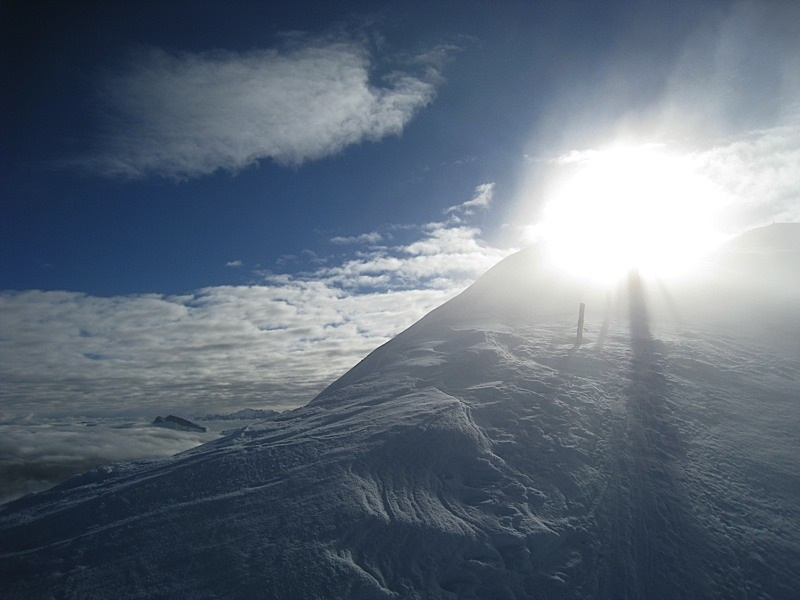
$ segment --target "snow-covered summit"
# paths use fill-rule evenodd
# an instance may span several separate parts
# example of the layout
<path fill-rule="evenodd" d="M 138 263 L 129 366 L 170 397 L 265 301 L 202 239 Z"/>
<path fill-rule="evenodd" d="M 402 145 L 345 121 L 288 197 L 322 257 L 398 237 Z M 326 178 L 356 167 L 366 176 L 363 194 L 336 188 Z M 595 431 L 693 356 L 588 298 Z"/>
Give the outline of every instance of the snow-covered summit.
<path fill-rule="evenodd" d="M 758 325 L 739 329 L 729 320 L 707 321 L 697 302 L 725 297 L 723 283 L 703 292 L 662 294 L 652 285 L 633 277 L 617 295 L 593 291 L 543 268 L 534 248 L 508 258 L 461 295 L 381 347 L 307 405 L 170 459 L 123 465 L 90 472 L 51 490 L 0 506 L 0 597 L 263 598 L 794 598 L 800 586 L 800 470 L 796 433 L 800 422 L 800 352 L 790 331 L 800 320 L 796 314 L 779 330 L 758 336 Z M 575 343 L 578 301 L 588 303 L 584 344 Z"/>

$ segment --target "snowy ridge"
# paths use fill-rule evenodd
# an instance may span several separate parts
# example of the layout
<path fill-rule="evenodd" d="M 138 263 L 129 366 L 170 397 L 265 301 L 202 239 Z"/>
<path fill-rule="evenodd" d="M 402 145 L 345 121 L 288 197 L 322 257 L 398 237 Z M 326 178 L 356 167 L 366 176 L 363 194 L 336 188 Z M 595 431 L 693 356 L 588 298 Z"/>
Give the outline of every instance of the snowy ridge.
<path fill-rule="evenodd" d="M 710 331 L 683 309 L 680 322 L 662 320 L 646 286 L 634 279 L 620 301 L 591 301 L 605 309 L 588 320 L 584 345 L 575 345 L 575 295 L 587 292 L 538 270 L 532 250 L 503 262 L 469 290 L 376 351 L 307 405 L 170 459 L 123 465 L 87 473 L 51 490 L 0 506 L 0 597 L 9 598 L 619 598 L 793 598 L 800 586 L 800 466 L 796 443 L 799 419 L 800 353 L 792 333 L 798 318 L 766 337 L 729 325 Z M 527 277 L 518 276 L 522 264 L 531 268 Z"/>

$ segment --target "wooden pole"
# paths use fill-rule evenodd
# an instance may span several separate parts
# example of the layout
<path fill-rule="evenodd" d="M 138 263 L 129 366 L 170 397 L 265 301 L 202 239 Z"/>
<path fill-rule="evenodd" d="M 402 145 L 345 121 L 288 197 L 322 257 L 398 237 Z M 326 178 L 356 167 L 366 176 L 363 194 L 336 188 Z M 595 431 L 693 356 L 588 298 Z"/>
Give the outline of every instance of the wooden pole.
<path fill-rule="evenodd" d="M 578 344 L 582 343 L 584 326 L 585 304 L 586 303 L 580 302 L 579 315 L 577 331 L 577 342 Z"/>

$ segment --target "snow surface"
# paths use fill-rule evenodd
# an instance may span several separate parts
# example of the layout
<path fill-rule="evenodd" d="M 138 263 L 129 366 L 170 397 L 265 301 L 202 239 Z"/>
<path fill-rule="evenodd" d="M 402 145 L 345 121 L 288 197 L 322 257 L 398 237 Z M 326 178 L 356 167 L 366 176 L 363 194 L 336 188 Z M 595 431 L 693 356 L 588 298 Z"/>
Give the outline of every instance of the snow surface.
<path fill-rule="evenodd" d="M 787 273 L 797 275 L 797 252 L 769 253 L 772 269 L 736 272 L 760 285 L 754 294 L 724 274 L 703 287 L 665 292 L 634 277 L 619 294 L 594 293 L 543 269 L 534 249 L 508 258 L 466 291 L 367 357 L 305 407 L 275 417 L 169 459 L 122 464 L 89 472 L 53 489 L 0 506 L 0 598 L 24 598 L 797 598 L 800 587 L 800 321 L 790 286 L 769 293 Z M 585 343 L 574 344 L 578 300 L 587 302 Z M 705 281 L 739 263 L 723 256 L 710 265 Z"/>

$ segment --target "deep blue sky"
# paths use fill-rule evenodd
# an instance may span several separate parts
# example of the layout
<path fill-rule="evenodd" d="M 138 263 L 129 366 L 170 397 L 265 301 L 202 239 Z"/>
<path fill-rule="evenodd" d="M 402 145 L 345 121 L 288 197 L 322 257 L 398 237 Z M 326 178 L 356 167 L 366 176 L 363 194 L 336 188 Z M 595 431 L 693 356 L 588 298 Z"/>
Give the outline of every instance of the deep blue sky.
<path fill-rule="evenodd" d="M 224 267 L 230 260 L 274 270 L 297 268 L 275 260 L 307 249 L 323 255 L 335 251 L 326 243 L 330 237 L 354 235 L 392 224 L 408 225 L 436 220 L 447 207 L 468 199 L 477 184 L 496 181 L 496 209 L 484 217 L 485 234 L 499 243 L 514 243 L 492 236 L 515 192 L 525 152 L 552 155 L 602 138 L 617 119 L 650 106 L 663 92 L 675 60 L 696 28 L 725 14 L 728 3 L 423 2 L 373 3 L 166 2 L 120 3 L 5 2 L 2 8 L 4 73 L 2 123 L 3 149 L 0 289 L 63 289 L 101 295 L 186 292 L 205 286 L 248 281 L 248 273 Z M 321 36 L 335 31 L 372 37 L 370 52 L 377 63 L 386 55 L 421 52 L 441 44 L 451 47 L 432 103 L 419 109 L 400 134 L 349 145 L 337 154 L 290 167 L 278 166 L 268 158 L 235 174 L 224 171 L 180 181 L 156 175 L 134 180 L 59 165 L 93 150 L 105 132 L 101 114 L 109 108 L 97 94 L 104 81 L 139 48 L 158 48 L 167 52 L 246 51 L 276 47 L 281 34 L 295 31 Z M 612 106 L 591 107 L 594 96 L 620 71 L 626 77 Z M 578 133 L 569 131 L 577 118 L 583 120 Z"/>

